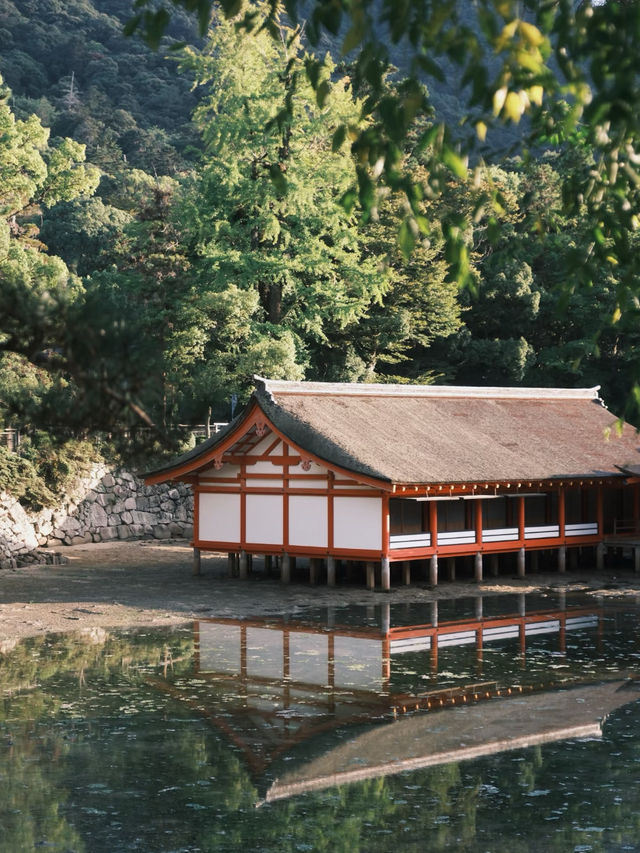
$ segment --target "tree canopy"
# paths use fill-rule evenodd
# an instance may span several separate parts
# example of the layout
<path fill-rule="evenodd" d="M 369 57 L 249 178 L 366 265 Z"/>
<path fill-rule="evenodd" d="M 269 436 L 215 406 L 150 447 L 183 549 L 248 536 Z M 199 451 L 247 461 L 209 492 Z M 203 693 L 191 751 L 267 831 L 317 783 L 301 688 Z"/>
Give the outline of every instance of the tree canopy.
<path fill-rule="evenodd" d="M 640 186 L 640 74 L 640 57 L 636 48 L 640 25 L 640 4 L 626 0 L 575 4 L 569 0 L 524 4 L 511 0 L 481 0 L 476 4 L 446 0 L 427 2 L 316 0 L 311 3 L 271 0 L 266 17 L 252 4 L 236 0 L 175 0 L 174 4 L 196 15 L 203 33 L 218 8 L 243 31 L 264 30 L 279 39 L 279 17 L 285 14 L 292 23 L 304 22 L 304 36 L 314 48 L 323 45 L 326 37 L 339 55 L 348 61 L 355 93 L 363 97 L 360 124 L 346 122 L 333 132 L 336 143 L 349 136 L 356 160 L 354 181 L 342 199 L 347 211 L 358 202 L 364 220 L 376 214 L 384 188 L 404 194 L 407 209 L 398 237 L 406 255 L 430 233 L 430 224 L 420 211 L 421 200 L 438 195 L 452 175 L 461 181 L 472 181 L 489 153 L 487 145 L 499 125 L 519 125 L 521 130 L 512 151 L 527 159 L 544 150 L 590 152 L 585 168 L 564 174 L 561 192 L 564 215 L 578 215 L 588 223 L 582 243 L 566 254 L 563 285 L 568 290 L 593 287 L 603 270 L 615 267 L 616 296 L 602 316 L 602 326 L 617 322 L 623 313 L 635 315 L 640 288 L 634 262 Z M 443 223 L 450 274 L 461 284 L 473 279 L 464 234 L 469 218 L 455 212 Z M 458 80 L 464 115 L 462 127 L 432 116 L 432 102 L 426 85 L 447 75 Z M 141 0 L 127 26 L 128 33 L 139 30 L 151 45 L 159 45 L 171 17 L 166 8 Z M 471 220 L 485 215 L 494 235 L 498 229 L 502 199 L 499 191 L 488 184 L 470 212 Z M 332 88 L 324 71 L 326 60 L 317 55 L 305 63 L 305 74 L 322 104 Z M 403 164 L 407 143 L 422 156 L 426 173 L 419 183 Z M 546 224 L 542 215 L 531 224 L 533 231 L 543 232 Z M 400 72 L 390 79 L 394 59 L 400 56 Z M 283 99 L 284 108 L 292 116 L 290 103 Z M 640 391 L 634 379 L 634 393 L 640 398 Z"/>

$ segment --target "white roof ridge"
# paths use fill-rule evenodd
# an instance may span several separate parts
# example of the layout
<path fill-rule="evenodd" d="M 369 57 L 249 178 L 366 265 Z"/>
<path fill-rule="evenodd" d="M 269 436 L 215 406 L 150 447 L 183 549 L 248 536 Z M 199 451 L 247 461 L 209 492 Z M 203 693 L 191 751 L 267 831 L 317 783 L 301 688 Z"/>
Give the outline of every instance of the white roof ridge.
<path fill-rule="evenodd" d="M 334 383 L 330 382 L 271 380 L 255 375 L 254 382 L 272 397 L 279 394 L 308 394 L 319 395 L 407 397 L 503 399 L 586 399 L 599 400 L 600 385 L 587 388 L 562 388 L 507 386 L 464 386 L 356 383 Z"/>

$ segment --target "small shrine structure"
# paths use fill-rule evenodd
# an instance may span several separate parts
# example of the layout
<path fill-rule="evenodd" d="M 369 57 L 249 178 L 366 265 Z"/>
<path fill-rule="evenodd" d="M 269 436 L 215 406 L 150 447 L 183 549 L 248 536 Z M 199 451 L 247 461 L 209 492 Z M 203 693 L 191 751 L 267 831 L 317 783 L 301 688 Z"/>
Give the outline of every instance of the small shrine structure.
<path fill-rule="evenodd" d="M 288 583 L 295 560 L 309 566 L 309 580 L 316 582 L 322 572 L 331 586 L 344 566 L 362 565 L 367 586 L 389 590 L 393 572 L 408 584 L 414 570 L 436 585 L 443 560 L 452 579 L 457 560 L 470 560 L 476 580 L 482 580 L 487 560 L 494 574 L 502 562 L 512 561 L 519 575 L 524 575 L 528 561 L 535 566 L 540 551 L 556 551 L 559 571 L 565 571 L 568 550 L 577 556 L 578 549 L 592 548 L 595 562 L 601 568 L 606 547 L 634 546 L 637 570 L 640 566 L 640 438 L 632 426 L 620 423 L 598 396 L 599 387 L 580 389 L 361 384 L 274 381 L 255 376 L 256 389 L 244 410 L 227 428 L 145 479 L 148 484 L 174 480 L 190 483 L 194 493 L 194 571 L 199 571 L 200 551 L 228 551 L 231 568 L 244 578 L 250 569 L 252 555 L 262 555 L 269 569 L 277 562 L 282 580 Z"/>

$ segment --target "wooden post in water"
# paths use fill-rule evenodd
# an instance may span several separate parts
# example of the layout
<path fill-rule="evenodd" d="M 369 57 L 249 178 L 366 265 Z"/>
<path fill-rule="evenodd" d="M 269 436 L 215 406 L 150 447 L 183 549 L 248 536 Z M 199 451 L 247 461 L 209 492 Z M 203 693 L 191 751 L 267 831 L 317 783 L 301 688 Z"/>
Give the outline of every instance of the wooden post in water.
<path fill-rule="evenodd" d="M 605 546 L 603 542 L 600 542 L 596 547 L 596 567 L 598 571 L 602 571 L 604 569 L 605 557 Z"/>
<path fill-rule="evenodd" d="M 433 586 L 437 585 L 438 581 L 438 557 L 435 553 L 430 557 L 429 572 L 429 583 Z"/>
<path fill-rule="evenodd" d="M 411 565 L 410 561 L 404 561 L 402 565 L 403 569 L 403 581 L 404 585 L 411 585 Z"/>
<path fill-rule="evenodd" d="M 289 555 L 285 553 L 281 558 L 281 571 L 280 576 L 281 582 L 286 584 L 290 583 L 291 569 L 291 560 Z"/>
<path fill-rule="evenodd" d="M 456 562 L 455 557 L 450 557 L 448 560 L 448 575 L 451 582 L 455 581 L 456 575 Z"/>
<path fill-rule="evenodd" d="M 199 548 L 195 547 L 193 549 L 193 575 L 198 577 L 201 573 L 201 552 Z"/>
<path fill-rule="evenodd" d="M 476 552 L 474 560 L 474 573 L 476 582 L 481 582 L 483 579 L 483 556 L 482 552 Z"/>
<path fill-rule="evenodd" d="M 239 579 L 246 579 L 248 575 L 248 556 L 246 551 L 241 550 L 239 554 Z"/>
<path fill-rule="evenodd" d="M 380 566 L 381 572 L 381 586 L 383 591 L 390 591 L 390 561 L 388 557 L 382 557 Z"/>
<path fill-rule="evenodd" d="M 498 577 L 499 573 L 499 559 L 497 554 L 492 554 L 490 562 L 492 576 Z"/>
<path fill-rule="evenodd" d="M 525 578 L 526 566 L 526 559 L 525 548 L 523 547 L 518 550 L 517 557 L 517 571 L 518 577 Z"/>
<path fill-rule="evenodd" d="M 317 582 L 319 572 L 320 562 L 318 558 L 313 557 L 310 558 L 309 573 L 309 583 L 314 586 Z"/>
<path fill-rule="evenodd" d="M 372 590 L 375 588 L 375 566 L 373 562 L 366 562 L 366 583 L 367 589 Z"/>
<path fill-rule="evenodd" d="M 331 556 L 327 558 L 327 585 L 333 587 L 336 583 L 336 563 L 335 558 Z"/>
<path fill-rule="evenodd" d="M 566 573 L 566 546 L 560 546 L 558 549 L 558 569 L 559 573 Z"/>

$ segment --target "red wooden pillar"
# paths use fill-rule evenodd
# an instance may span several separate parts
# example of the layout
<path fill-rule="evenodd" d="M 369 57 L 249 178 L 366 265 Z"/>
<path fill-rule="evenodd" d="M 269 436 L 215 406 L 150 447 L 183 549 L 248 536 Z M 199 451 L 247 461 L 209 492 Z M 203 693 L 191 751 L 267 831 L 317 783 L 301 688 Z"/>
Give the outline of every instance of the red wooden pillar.
<path fill-rule="evenodd" d="M 518 498 L 518 504 L 517 508 L 518 512 L 518 534 L 520 542 L 524 545 L 525 535 L 525 500 L 524 496 L 519 495 Z"/>
<path fill-rule="evenodd" d="M 596 510 L 598 529 L 598 534 L 601 538 L 604 534 L 604 516 L 603 493 L 603 488 L 601 484 L 598 484 L 596 488 Z"/>
<path fill-rule="evenodd" d="M 478 499 L 475 503 L 475 531 L 476 545 L 482 545 L 483 518 L 483 501 Z"/>
<path fill-rule="evenodd" d="M 431 543 L 432 547 L 437 547 L 437 532 L 438 528 L 437 517 L 437 503 L 435 500 L 429 502 L 429 526 L 431 538 Z"/>
<path fill-rule="evenodd" d="M 561 486 L 558 492 L 558 514 L 559 536 L 563 541 L 565 537 L 565 519 L 566 515 L 565 510 L 565 489 Z"/>

